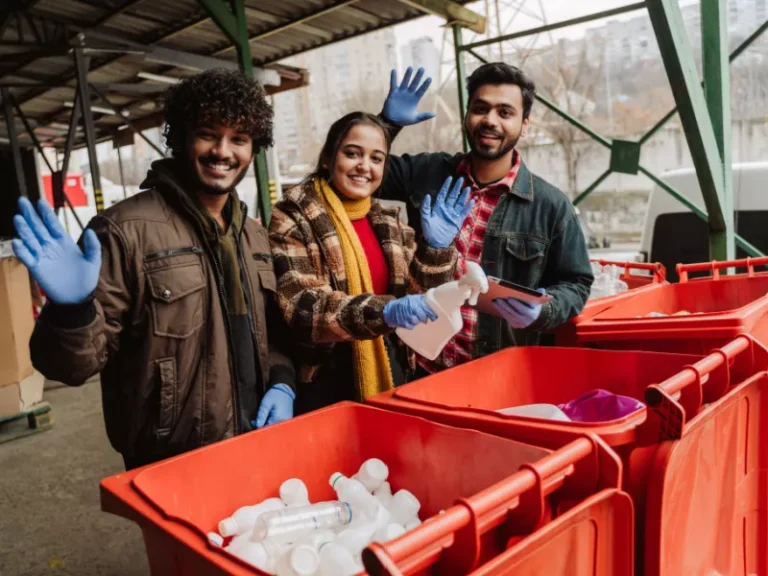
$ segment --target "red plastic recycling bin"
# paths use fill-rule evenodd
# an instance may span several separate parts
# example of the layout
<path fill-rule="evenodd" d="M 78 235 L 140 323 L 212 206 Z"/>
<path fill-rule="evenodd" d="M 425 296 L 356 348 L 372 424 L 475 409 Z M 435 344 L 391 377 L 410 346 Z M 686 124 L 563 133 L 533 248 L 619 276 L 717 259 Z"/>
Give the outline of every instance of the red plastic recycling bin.
<path fill-rule="evenodd" d="M 621 490 L 621 460 L 595 435 L 568 436 L 569 440 L 554 451 L 476 431 L 445 426 L 425 419 L 351 403 L 343 403 L 200 449 L 166 461 L 108 478 L 101 482 L 102 509 L 138 522 L 143 531 L 152 575 L 250 575 L 263 573 L 208 541 L 205 534 L 216 530 L 217 522 L 238 508 L 276 495 L 281 482 L 294 476 L 305 480 L 312 502 L 336 499 L 327 479 L 337 470 L 351 476 L 367 458 L 378 457 L 389 466 L 392 489 L 408 488 L 420 501 L 422 525 L 383 546 L 374 546 L 365 553 L 365 564 L 372 574 L 464 575 L 490 562 L 508 562 L 522 567 L 518 574 L 570 575 L 576 572 L 607 576 L 632 573 L 633 543 L 633 510 L 630 497 Z"/>
<path fill-rule="evenodd" d="M 367 400 L 373 405 L 544 446 L 562 444 L 562 434 L 590 432 L 600 435 L 624 461 L 624 486 L 635 502 L 636 574 L 671 576 L 709 574 L 768 574 L 768 563 L 764 545 L 768 535 L 768 484 L 765 480 L 768 467 L 768 350 L 751 338 L 743 335 L 705 358 L 655 352 L 598 350 L 583 348 L 513 348 L 420 380 Z M 595 423 L 567 422 L 503 415 L 496 410 L 535 403 L 563 404 L 590 390 L 598 388 L 644 400 L 649 407 L 614 421 Z"/>
<path fill-rule="evenodd" d="M 748 334 L 764 344 L 768 344 L 768 273 L 755 271 L 755 266 L 768 265 L 768 258 L 684 265 L 677 265 L 680 283 L 664 285 L 609 308 L 576 325 L 577 344 L 609 349 L 648 350 L 701 354 L 706 354 L 712 349 L 723 345 L 741 334 Z M 720 269 L 747 267 L 746 274 L 721 276 Z M 688 280 L 688 273 L 710 271 L 712 276 Z"/>
<path fill-rule="evenodd" d="M 571 346 L 578 345 L 577 328 L 579 324 L 616 305 L 627 301 L 641 293 L 653 290 L 666 284 L 666 268 L 659 263 L 619 262 L 600 260 L 592 260 L 602 266 L 612 265 L 625 269 L 619 278 L 628 284 L 628 291 L 611 296 L 596 298 L 589 300 L 580 314 L 567 323 L 553 331 L 558 346 Z"/>

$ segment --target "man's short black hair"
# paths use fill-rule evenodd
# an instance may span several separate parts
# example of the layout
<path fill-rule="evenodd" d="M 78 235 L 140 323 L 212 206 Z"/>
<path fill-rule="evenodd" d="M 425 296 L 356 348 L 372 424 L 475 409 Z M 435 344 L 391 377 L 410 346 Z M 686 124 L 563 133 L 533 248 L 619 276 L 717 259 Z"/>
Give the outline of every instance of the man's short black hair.
<path fill-rule="evenodd" d="M 535 84 L 522 70 L 514 66 L 499 62 L 485 64 L 476 69 L 467 80 L 468 96 L 470 103 L 476 91 L 481 87 L 487 85 L 494 85 L 511 84 L 519 86 L 522 92 L 523 104 L 523 119 L 529 118 L 536 92 Z"/>
<path fill-rule="evenodd" d="M 212 69 L 185 79 L 167 91 L 165 105 L 165 124 L 164 134 L 166 145 L 174 158 L 183 158 L 186 154 L 185 150 L 188 131 L 204 124 L 222 124 L 239 127 L 252 138 L 254 153 L 261 148 L 273 146 L 273 122 L 274 112 L 268 101 L 264 89 L 256 82 L 239 71 L 220 69 Z"/>

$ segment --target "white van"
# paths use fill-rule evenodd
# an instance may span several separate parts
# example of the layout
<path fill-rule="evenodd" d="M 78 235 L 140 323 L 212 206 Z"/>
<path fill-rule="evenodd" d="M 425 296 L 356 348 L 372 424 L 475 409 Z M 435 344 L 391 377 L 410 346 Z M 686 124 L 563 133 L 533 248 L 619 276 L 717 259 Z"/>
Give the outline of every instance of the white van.
<path fill-rule="evenodd" d="M 677 280 L 676 263 L 689 263 L 709 261 L 708 225 L 681 203 L 656 185 L 650 194 L 641 241 L 641 255 L 645 261 L 660 262 L 667 268 L 668 280 Z M 733 192 L 736 232 L 762 252 L 768 254 L 768 162 L 734 164 L 732 170 Z M 665 172 L 660 178 L 694 204 L 706 211 L 698 180 L 693 167 Z M 743 258 L 748 255 L 737 247 L 737 258 Z"/>

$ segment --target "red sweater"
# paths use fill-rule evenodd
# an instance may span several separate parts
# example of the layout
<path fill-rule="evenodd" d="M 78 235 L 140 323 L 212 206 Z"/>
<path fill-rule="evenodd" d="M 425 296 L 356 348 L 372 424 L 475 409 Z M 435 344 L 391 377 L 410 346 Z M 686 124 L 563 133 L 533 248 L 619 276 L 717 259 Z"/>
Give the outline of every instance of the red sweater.
<path fill-rule="evenodd" d="M 383 250 L 368 217 L 358 219 L 351 222 L 357 234 L 367 259 L 372 279 L 374 294 L 379 295 L 384 295 L 388 293 L 390 276 L 388 264 L 385 258 Z"/>

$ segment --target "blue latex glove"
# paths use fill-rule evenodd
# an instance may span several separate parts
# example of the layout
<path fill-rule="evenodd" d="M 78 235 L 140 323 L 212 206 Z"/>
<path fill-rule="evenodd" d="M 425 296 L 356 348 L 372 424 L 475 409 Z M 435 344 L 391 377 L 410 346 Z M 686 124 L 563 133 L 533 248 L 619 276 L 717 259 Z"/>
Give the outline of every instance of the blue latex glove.
<path fill-rule="evenodd" d="M 493 301 L 493 306 L 502 316 L 513 329 L 525 329 L 535 322 L 538 318 L 541 312 L 542 304 L 534 305 L 512 298 L 498 299 Z M 540 288 L 536 290 L 542 294 L 546 293 L 546 289 Z"/>
<path fill-rule="evenodd" d="M 280 383 L 273 386 L 266 392 L 257 412 L 256 419 L 251 422 L 252 426 L 256 428 L 261 428 L 265 426 L 282 422 L 291 419 L 294 414 L 294 407 L 295 393 L 288 385 Z"/>
<path fill-rule="evenodd" d="M 423 294 L 418 295 L 410 295 L 388 302 L 383 309 L 383 315 L 385 323 L 392 328 L 404 328 L 410 330 L 419 324 L 425 323 L 430 320 L 436 320 L 438 315 L 429 307 Z"/>
<path fill-rule="evenodd" d="M 383 112 L 384 118 L 393 124 L 402 127 L 416 124 L 435 117 L 435 113 L 418 113 L 417 109 L 421 99 L 429 87 L 432 81 L 429 77 L 419 86 L 424 73 L 423 67 L 419 69 L 411 82 L 412 67 L 408 67 L 401 83 L 398 87 L 396 70 L 391 70 L 391 83 L 390 90 L 384 105 Z"/>
<path fill-rule="evenodd" d="M 474 201 L 468 201 L 471 190 L 469 186 L 461 190 L 464 180 L 460 177 L 449 192 L 451 186 L 452 178 L 448 177 L 445 181 L 435 200 L 433 208 L 431 195 L 427 195 L 422 203 L 421 212 L 422 225 L 424 237 L 427 243 L 434 248 L 447 248 L 454 240 L 466 218 L 474 206 Z"/>
<path fill-rule="evenodd" d="M 14 216 L 14 224 L 19 237 L 11 241 L 15 255 L 28 269 L 32 277 L 39 285 L 51 301 L 58 304 L 75 304 L 83 302 L 92 294 L 98 283 L 101 264 L 101 244 L 92 229 L 86 229 L 83 240 L 85 249 L 84 254 L 63 228 L 54 212 L 45 200 L 41 199 L 38 204 L 39 216 L 29 200 L 21 197 L 18 204 L 21 213 Z"/>

